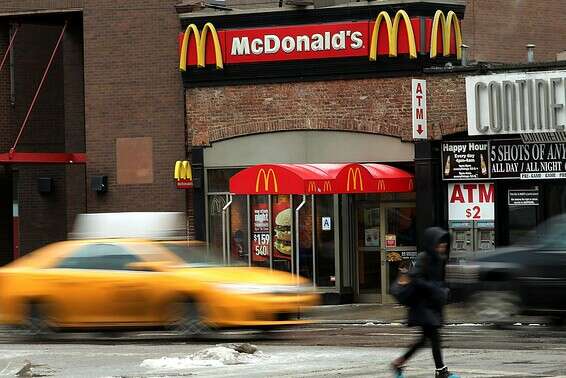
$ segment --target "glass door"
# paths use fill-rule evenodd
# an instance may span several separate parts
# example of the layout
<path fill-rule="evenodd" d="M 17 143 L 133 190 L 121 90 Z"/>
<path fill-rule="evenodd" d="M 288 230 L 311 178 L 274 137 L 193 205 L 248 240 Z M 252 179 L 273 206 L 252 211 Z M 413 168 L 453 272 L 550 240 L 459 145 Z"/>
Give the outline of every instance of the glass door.
<path fill-rule="evenodd" d="M 208 197 L 207 209 L 208 207 L 208 236 L 208 257 L 209 261 L 225 262 L 224 259 L 223 247 L 222 210 L 228 201 L 228 194 L 210 194 Z"/>
<path fill-rule="evenodd" d="M 394 301 L 389 294 L 389 289 L 391 285 L 397 277 L 398 270 L 401 265 L 413 265 L 417 254 L 416 241 L 416 208 L 414 203 L 389 203 L 381 205 L 381 222 L 382 226 L 381 239 L 381 260 L 384 273 L 381 278 L 382 296 L 384 303 L 391 303 Z"/>
<path fill-rule="evenodd" d="M 373 194 L 369 195 L 356 195 L 354 199 L 355 217 L 355 238 L 354 242 L 355 254 L 357 262 L 357 273 L 358 277 L 357 284 L 358 300 L 362 302 L 380 302 L 382 291 L 380 248 L 381 241 L 380 234 L 380 209 L 377 195 Z"/>

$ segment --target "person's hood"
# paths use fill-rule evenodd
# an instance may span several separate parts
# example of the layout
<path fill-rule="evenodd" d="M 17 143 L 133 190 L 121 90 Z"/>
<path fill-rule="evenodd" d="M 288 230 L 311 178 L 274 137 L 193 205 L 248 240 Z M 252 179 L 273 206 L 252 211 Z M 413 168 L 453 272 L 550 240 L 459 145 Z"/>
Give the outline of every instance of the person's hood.
<path fill-rule="evenodd" d="M 425 230 L 423 244 L 426 252 L 430 255 L 436 256 L 435 248 L 439 243 L 444 242 L 448 243 L 448 248 L 450 245 L 450 237 L 448 231 L 445 230 L 439 227 L 430 227 Z"/>

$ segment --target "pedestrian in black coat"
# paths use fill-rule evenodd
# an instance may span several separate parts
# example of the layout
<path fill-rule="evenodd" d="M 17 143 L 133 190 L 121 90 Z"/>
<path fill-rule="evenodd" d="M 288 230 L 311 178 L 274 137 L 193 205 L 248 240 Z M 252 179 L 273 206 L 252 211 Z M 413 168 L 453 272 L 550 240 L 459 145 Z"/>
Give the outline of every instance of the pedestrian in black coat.
<path fill-rule="evenodd" d="M 425 250 L 417 256 L 416 263 L 409 275 L 411 284 L 415 290 L 414 297 L 408 306 L 408 325 L 412 327 L 417 326 L 421 328 L 421 337 L 407 351 L 404 355 L 393 361 L 392 367 L 401 377 L 403 367 L 416 351 L 423 347 L 430 340 L 436 368 L 435 377 L 440 378 L 447 378 L 452 376 L 443 362 L 439 331 L 443 323 L 443 308 L 447 301 L 448 291 L 444 284 L 445 265 L 448 257 L 450 241 L 448 232 L 438 227 L 431 227 L 424 231 L 424 244 Z"/>

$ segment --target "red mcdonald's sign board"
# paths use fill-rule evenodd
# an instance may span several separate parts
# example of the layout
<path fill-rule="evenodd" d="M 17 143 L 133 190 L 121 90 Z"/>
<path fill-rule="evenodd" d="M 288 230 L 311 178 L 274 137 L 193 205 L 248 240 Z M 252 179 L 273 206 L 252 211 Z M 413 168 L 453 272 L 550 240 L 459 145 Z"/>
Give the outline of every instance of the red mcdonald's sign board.
<path fill-rule="evenodd" d="M 204 67 L 208 65 L 215 65 L 217 69 L 223 69 L 224 65 L 237 64 L 317 59 L 367 57 L 372 62 L 384 57 L 394 58 L 403 55 L 415 60 L 421 54 L 433 59 L 440 55 L 447 57 L 452 56 L 460 59 L 462 39 L 459 21 L 454 12 L 437 11 L 433 17 L 411 17 L 403 10 L 399 10 L 393 16 L 383 10 L 374 19 L 359 21 L 286 26 L 217 30 L 210 21 L 200 28 L 191 23 L 179 36 L 179 47 L 180 54 L 179 67 L 181 71 L 186 71 L 188 67 Z"/>

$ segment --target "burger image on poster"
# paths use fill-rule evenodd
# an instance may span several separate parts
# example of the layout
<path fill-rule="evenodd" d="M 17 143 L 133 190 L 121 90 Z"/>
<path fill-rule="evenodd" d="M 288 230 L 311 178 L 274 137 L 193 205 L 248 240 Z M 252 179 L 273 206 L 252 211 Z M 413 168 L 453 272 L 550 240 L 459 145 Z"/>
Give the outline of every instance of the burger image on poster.
<path fill-rule="evenodd" d="M 289 208 L 283 210 L 276 216 L 275 223 L 275 240 L 274 245 L 277 250 L 282 254 L 287 255 L 291 255 L 291 243 L 292 233 L 291 229 L 292 215 L 292 210 Z"/>

